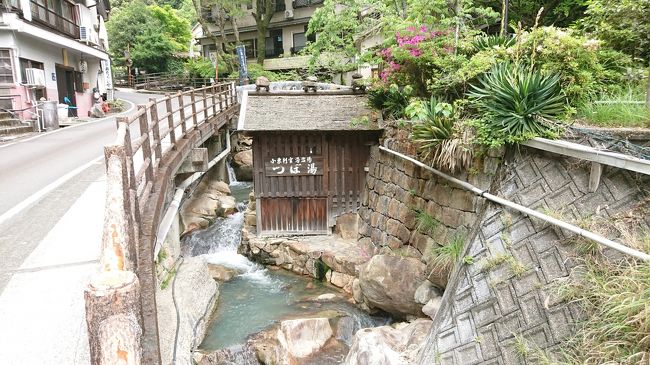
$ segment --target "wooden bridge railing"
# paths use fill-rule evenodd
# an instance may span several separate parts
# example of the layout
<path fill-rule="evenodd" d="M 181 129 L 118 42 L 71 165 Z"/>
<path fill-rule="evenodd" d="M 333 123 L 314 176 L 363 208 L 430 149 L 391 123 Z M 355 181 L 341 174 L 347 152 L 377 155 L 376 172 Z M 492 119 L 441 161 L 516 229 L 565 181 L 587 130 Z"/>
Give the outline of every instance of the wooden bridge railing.
<path fill-rule="evenodd" d="M 165 195 L 177 169 L 192 149 L 223 127 L 239 111 L 234 83 L 218 84 L 169 95 L 159 99 L 150 98 L 149 103 L 138 105 L 136 113 L 128 117 L 117 118 L 117 137 L 114 143 L 104 146 L 107 177 L 106 208 L 100 260 L 100 272 L 92 278 L 85 292 L 87 321 L 92 364 L 161 364 L 155 298 L 156 289 L 153 245 L 165 202 Z"/>

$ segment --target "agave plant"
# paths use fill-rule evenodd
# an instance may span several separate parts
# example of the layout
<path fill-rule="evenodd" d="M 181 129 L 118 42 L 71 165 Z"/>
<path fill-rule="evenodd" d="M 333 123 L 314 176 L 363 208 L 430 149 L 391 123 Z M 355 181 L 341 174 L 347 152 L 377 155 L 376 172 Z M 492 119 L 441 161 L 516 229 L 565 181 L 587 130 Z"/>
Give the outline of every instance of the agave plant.
<path fill-rule="evenodd" d="M 470 136 L 469 129 L 465 129 L 457 130 L 453 107 L 450 104 L 439 102 L 434 96 L 427 102 L 423 103 L 424 110 L 422 119 L 417 122 L 413 125 L 412 138 L 419 146 L 420 151 L 423 153 L 423 159 L 430 160 L 433 165 L 453 172 L 458 168 L 469 165 L 473 155 L 473 150 L 469 145 Z"/>
<path fill-rule="evenodd" d="M 478 37 L 472 41 L 472 45 L 475 51 L 479 52 L 487 49 L 491 49 L 497 46 L 505 48 L 512 46 L 516 43 L 516 38 L 509 36 L 491 35 L 489 36 L 484 36 Z"/>
<path fill-rule="evenodd" d="M 506 136 L 506 140 L 513 141 L 523 138 L 534 136 L 546 136 L 556 128 L 557 124 L 552 120 L 565 111 L 565 100 L 560 88 L 559 75 L 545 75 L 537 70 L 526 69 L 506 63 L 502 63 L 493 67 L 491 71 L 479 80 L 480 86 L 472 85 L 472 90 L 469 94 L 470 98 L 474 99 L 479 109 L 486 113 L 486 122 L 491 133 L 502 136 Z"/>

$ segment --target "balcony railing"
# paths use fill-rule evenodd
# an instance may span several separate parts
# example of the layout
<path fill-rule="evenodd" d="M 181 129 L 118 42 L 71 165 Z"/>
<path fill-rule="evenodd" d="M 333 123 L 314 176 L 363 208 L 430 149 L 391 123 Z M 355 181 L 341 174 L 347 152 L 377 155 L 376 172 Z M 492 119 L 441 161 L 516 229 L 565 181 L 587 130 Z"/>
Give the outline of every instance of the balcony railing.
<path fill-rule="evenodd" d="M 50 9 L 32 0 L 31 3 L 31 7 L 32 19 L 36 22 L 40 23 L 50 28 L 76 39 L 80 39 L 80 30 L 79 25 L 72 21 L 63 17 Z"/>

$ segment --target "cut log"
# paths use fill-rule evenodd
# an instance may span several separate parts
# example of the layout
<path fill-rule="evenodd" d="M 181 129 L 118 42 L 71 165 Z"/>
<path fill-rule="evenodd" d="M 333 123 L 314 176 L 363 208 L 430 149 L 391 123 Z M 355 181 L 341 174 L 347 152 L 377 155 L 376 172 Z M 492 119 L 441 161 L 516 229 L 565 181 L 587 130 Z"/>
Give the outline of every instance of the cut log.
<path fill-rule="evenodd" d="M 102 365 L 117 364 L 124 365 L 140 365 L 142 360 L 142 319 L 140 303 L 140 288 L 138 280 L 135 274 L 129 271 L 107 271 L 98 274 L 92 278 L 84 293 L 86 309 L 86 318 L 90 350 L 91 365 Z"/>

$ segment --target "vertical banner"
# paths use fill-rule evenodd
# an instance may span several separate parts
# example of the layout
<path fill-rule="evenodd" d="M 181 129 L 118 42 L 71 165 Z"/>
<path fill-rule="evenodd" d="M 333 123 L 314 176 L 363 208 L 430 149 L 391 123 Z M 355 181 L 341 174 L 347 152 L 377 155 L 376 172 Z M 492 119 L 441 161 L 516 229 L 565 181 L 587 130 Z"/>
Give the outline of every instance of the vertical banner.
<path fill-rule="evenodd" d="M 248 83 L 248 76 L 246 58 L 245 45 L 241 44 L 236 47 L 236 52 L 239 62 L 239 71 L 240 85 L 243 85 Z"/>

